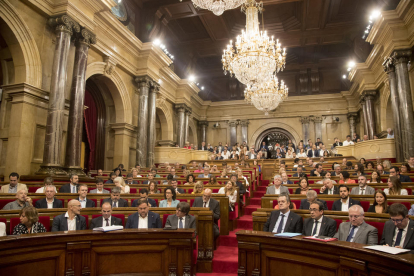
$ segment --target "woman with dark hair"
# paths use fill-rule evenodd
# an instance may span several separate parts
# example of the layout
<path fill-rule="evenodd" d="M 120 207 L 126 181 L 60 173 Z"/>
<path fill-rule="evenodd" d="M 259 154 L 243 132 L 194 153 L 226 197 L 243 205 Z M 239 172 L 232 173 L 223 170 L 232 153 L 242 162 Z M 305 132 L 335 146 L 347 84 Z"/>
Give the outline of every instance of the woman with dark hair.
<path fill-rule="evenodd" d="M 161 192 L 158 189 L 158 185 L 156 181 L 152 180 L 149 183 L 149 194 L 157 194 Z"/>
<path fill-rule="evenodd" d="M 219 182 L 218 184 L 216 176 L 212 175 L 211 175 L 209 179 L 209 180 L 208 184 L 211 185 L 219 185 Z"/>
<path fill-rule="evenodd" d="M 116 174 L 116 177 L 120 177 L 118 176 L 122 177 L 121 172 L 119 168 L 115 168 L 117 169 L 114 169 L 114 173 Z"/>
<path fill-rule="evenodd" d="M 188 174 L 190 175 L 187 175 L 186 179 L 186 183 L 183 185 L 194 185 L 195 181 L 195 178 L 193 174 Z"/>
<path fill-rule="evenodd" d="M 368 161 L 365 165 L 367 170 L 373 170 L 375 167 L 374 163 L 372 161 Z"/>
<path fill-rule="evenodd" d="M 341 171 L 340 176 L 339 174 L 340 180 L 339 179 L 338 184 L 345 184 L 345 183 L 349 184 L 356 183 L 355 180 L 350 179 L 350 176 L 348 172 L 346 171 Z"/>
<path fill-rule="evenodd" d="M 368 183 L 382 183 L 380 175 L 381 174 L 377 171 L 373 171 L 371 175 L 371 179 L 366 182 Z"/>
<path fill-rule="evenodd" d="M 308 179 L 304 177 L 303 177 L 301 178 L 300 178 L 298 183 L 299 187 L 296 189 L 295 194 L 302 194 L 306 195 L 307 191 L 310 190 L 309 185 Z"/>
<path fill-rule="evenodd" d="M 337 163 L 339 162 L 335 162 L 333 163 L 331 169 L 332 167 L 332 171 L 336 170 L 335 169 L 335 165 L 339 164 Z"/>
<path fill-rule="evenodd" d="M 388 209 L 387 198 L 386 194 L 381 189 L 377 189 L 375 193 L 374 194 L 374 204 L 369 207 L 368 212 L 380 213 L 388 213 Z"/>
<path fill-rule="evenodd" d="M 400 180 L 397 176 L 391 176 L 388 180 L 388 189 L 384 189 L 384 193 L 387 195 L 408 195 L 408 194 L 407 190 L 402 188 L 402 184 Z"/>
<path fill-rule="evenodd" d="M 364 158 L 360 158 L 359 162 L 360 164 L 365 166 L 366 162 L 366 159 Z"/>
<path fill-rule="evenodd" d="M 355 173 L 352 175 L 359 176 L 365 176 L 364 170 L 364 166 L 361 164 L 356 164 L 354 165 Z"/>
<path fill-rule="evenodd" d="M 42 223 L 38 222 L 38 213 L 35 207 L 31 206 L 27 206 L 20 210 L 20 223 L 14 227 L 13 231 L 13 235 L 29 234 L 34 233 L 41 233 L 46 232 L 46 229 Z"/>
<path fill-rule="evenodd" d="M 401 166 L 400 171 L 403 175 L 404 174 L 410 173 L 411 169 L 410 165 L 408 163 L 403 163 Z"/>
<path fill-rule="evenodd" d="M 174 188 L 170 186 L 169 186 L 165 188 L 164 193 L 164 197 L 165 199 L 160 202 L 159 206 L 160 208 L 171 207 L 176 207 L 180 201 L 178 200 L 176 200 L 176 192 Z"/>

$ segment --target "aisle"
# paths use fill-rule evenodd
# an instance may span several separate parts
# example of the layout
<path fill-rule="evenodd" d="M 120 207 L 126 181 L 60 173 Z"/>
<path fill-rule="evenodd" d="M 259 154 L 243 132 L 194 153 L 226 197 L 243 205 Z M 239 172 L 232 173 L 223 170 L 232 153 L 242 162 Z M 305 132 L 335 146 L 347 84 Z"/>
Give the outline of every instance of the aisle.
<path fill-rule="evenodd" d="M 253 196 L 250 200 L 250 204 L 244 207 L 244 215 L 238 219 L 237 227 L 234 231 L 230 231 L 229 236 L 220 236 L 220 246 L 216 249 L 214 253 L 213 264 L 213 273 L 197 273 L 197 276 L 237 276 L 238 264 L 238 246 L 236 236 L 236 232 L 240 230 L 252 230 L 253 228 L 252 213 L 261 207 L 261 197 L 265 194 L 266 190 L 266 186 L 262 186 L 261 181 L 258 187 L 257 186 L 257 191 L 254 192 Z"/>

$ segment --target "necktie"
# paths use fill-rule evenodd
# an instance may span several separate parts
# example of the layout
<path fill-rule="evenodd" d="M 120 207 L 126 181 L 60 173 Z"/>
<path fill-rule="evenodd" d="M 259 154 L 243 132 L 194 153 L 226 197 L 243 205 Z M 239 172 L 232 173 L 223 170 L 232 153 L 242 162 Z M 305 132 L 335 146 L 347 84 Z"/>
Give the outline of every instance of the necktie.
<path fill-rule="evenodd" d="M 73 186 L 72 189 L 72 193 L 76 193 L 75 186 Z"/>
<path fill-rule="evenodd" d="M 399 231 L 396 238 L 394 246 L 400 246 L 401 238 L 402 238 L 402 234 L 404 230 L 405 229 L 399 229 Z"/>
<path fill-rule="evenodd" d="M 183 225 L 183 221 L 182 220 L 184 219 L 180 218 L 179 225 L 180 230 L 181 229 L 184 228 Z"/>
<path fill-rule="evenodd" d="M 206 207 L 206 202 L 204 202 L 204 206 L 202 207 Z"/>
<path fill-rule="evenodd" d="M 113 205 L 112 207 L 116 207 L 116 202 L 114 200 Z"/>
<path fill-rule="evenodd" d="M 364 193 L 365 189 L 360 189 L 361 192 L 360 195 L 364 195 Z"/>
<path fill-rule="evenodd" d="M 109 219 L 108 218 L 104 220 L 106 220 L 106 226 L 110 226 L 109 223 Z"/>
<path fill-rule="evenodd" d="M 282 217 L 277 230 L 277 233 L 282 233 L 283 229 L 284 217 L 285 215 L 282 214 L 281 217 Z"/>
<path fill-rule="evenodd" d="M 312 236 L 316 235 L 318 225 L 318 221 L 316 220 L 315 219 L 314 228 L 314 229 L 312 233 Z"/>
<path fill-rule="evenodd" d="M 352 228 L 350 234 L 348 236 L 346 241 L 348 242 L 352 242 L 351 241 L 354 235 L 354 230 L 358 227 L 356 226 L 352 226 Z"/>

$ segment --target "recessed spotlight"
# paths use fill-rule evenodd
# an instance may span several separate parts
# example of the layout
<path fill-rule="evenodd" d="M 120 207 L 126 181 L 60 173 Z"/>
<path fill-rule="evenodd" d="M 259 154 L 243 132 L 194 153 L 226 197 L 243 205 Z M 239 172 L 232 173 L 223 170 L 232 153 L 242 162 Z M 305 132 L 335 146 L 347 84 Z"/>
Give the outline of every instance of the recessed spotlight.
<path fill-rule="evenodd" d="M 380 16 L 381 15 L 381 11 L 379 10 L 374 10 L 373 12 L 372 10 L 371 17 L 375 19 L 376 18 Z"/>
<path fill-rule="evenodd" d="M 203 87 L 202 85 L 201 90 L 204 90 L 204 86 Z"/>
<path fill-rule="evenodd" d="M 189 79 L 192 83 L 193 82 L 195 81 L 195 76 L 191 75 L 190 74 Z"/>
<path fill-rule="evenodd" d="M 349 61 L 348 63 L 348 67 L 352 68 L 357 64 L 353 61 Z"/>
<path fill-rule="evenodd" d="M 346 75 L 345 74 L 341 77 L 344 79 L 346 79 Z"/>
<path fill-rule="evenodd" d="M 153 43 L 158 46 L 159 44 L 160 46 L 161 42 L 159 39 L 155 39 Z"/>

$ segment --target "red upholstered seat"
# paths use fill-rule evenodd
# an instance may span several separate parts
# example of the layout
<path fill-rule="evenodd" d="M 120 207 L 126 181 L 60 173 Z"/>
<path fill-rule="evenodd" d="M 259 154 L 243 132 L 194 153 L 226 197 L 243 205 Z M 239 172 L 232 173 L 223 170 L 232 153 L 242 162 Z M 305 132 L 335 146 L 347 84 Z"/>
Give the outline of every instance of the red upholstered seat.
<path fill-rule="evenodd" d="M 189 195 L 190 194 L 193 192 L 193 189 L 189 189 L 187 190 Z"/>
<path fill-rule="evenodd" d="M 195 199 L 190 199 L 190 207 L 192 207 Z"/>
<path fill-rule="evenodd" d="M 370 202 L 368 201 L 362 201 L 360 202 L 362 207 L 363 207 L 364 211 L 367 212 L 369 208 L 370 204 Z"/>
<path fill-rule="evenodd" d="M 137 192 L 137 188 L 130 188 L 130 193 L 132 194 L 136 194 Z"/>
<path fill-rule="evenodd" d="M 335 220 L 337 225 L 336 230 L 340 229 L 339 228 L 339 226 L 343 221 L 341 219 L 333 219 Z"/>
<path fill-rule="evenodd" d="M 156 206 L 159 206 L 158 201 L 158 199 L 154 199 L 155 203 L 156 201 Z"/>
<path fill-rule="evenodd" d="M 88 215 L 80 215 L 83 216 L 86 220 L 86 229 L 89 229 L 89 220 Z"/>
<path fill-rule="evenodd" d="M 174 214 L 163 214 L 162 221 L 162 225 L 164 229 L 168 216 L 173 215 Z"/>
<path fill-rule="evenodd" d="M 13 233 L 13 230 L 15 227 L 16 226 L 20 223 L 20 217 L 12 217 L 14 218 L 10 218 L 10 235 L 14 234 Z"/>
<path fill-rule="evenodd" d="M 3 207 L 7 204 L 16 200 L 17 199 L 0 199 L 0 210 L 4 208 Z"/>
<path fill-rule="evenodd" d="M 380 241 L 382 236 L 385 223 L 383 222 L 366 221 L 364 221 L 368 224 L 373 226 L 378 229 L 378 245 Z"/>
<path fill-rule="evenodd" d="M 278 201 L 277 200 L 273 200 L 273 204 L 272 208 L 274 208 L 277 204 L 278 206 Z"/>
<path fill-rule="evenodd" d="M 405 205 L 407 209 L 410 210 L 411 206 L 409 202 L 395 201 L 387 201 L 388 205 L 392 205 L 394 203 L 400 203 L 404 205 L 404 207 Z"/>
<path fill-rule="evenodd" d="M 316 182 L 313 180 L 309 180 L 309 182 L 308 180 L 309 184 L 314 184 Z"/>
<path fill-rule="evenodd" d="M 408 195 L 412 195 L 412 189 L 410 188 L 405 188 L 407 191 Z"/>
<path fill-rule="evenodd" d="M 212 189 L 213 194 L 214 193 L 218 193 L 219 189 Z"/>
<path fill-rule="evenodd" d="M 292 200 L 290 201 L 298 207 L 296 208 L 299 208 L 301 203 L 301 200 Z"/>
<path fill-rule="evenodd" d="M 262 185 L 264 186 L 268 186 L 270 182 L 269 180 L 262 180 Z"/>
<path fill-rule="evenodd" d="M 187 199 L 177 199 L 181 202 L 187 202 Z"/>
<path fill-rule="evenodd" d="M 317 194 L 320 194 L 320 189 L 314 189 L 312 190 L 316 191 Z"/>
<path fill-rule="evenodd" d="M 293 194 L 293 190 L 294 189 L 290 188 L 288 189 L 290 194 Z"/>
<path fill-rule="evenodd" d="M 35 193 L 38 188 L 41 188 L 39 187 L 28 187 L 28 193 Z"/>
<path fill-rule="evenodd" d="M 43 224 L 43 225 L 46 229 L 47 232 L 50 232 L 51 231 L 50 222 L 50 217 L 48 216 L 39 216 L 39 222 Z"/>
<path fill-rule="evenodd" d="M 326 202 L 327 204 L 328 210 L 332 210 L 333 202 L 335 201 L 331 200 L 327 200 Z"/>

